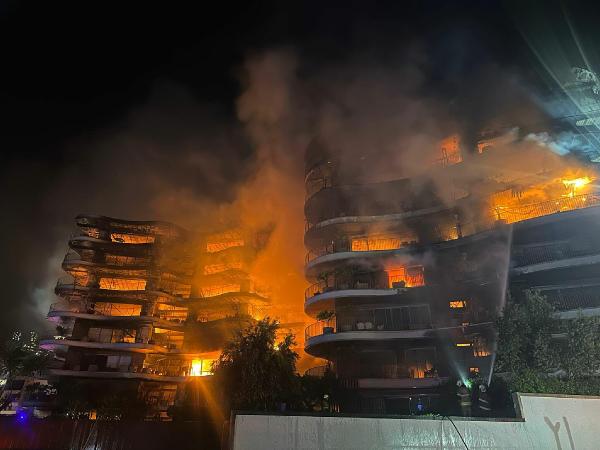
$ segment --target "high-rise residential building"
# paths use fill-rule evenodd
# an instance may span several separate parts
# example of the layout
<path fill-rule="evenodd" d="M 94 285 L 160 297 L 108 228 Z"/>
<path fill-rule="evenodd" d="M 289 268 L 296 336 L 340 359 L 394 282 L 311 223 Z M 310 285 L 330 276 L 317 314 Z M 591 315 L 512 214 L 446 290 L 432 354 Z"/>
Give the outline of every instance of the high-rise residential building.
<path fill-rule="evenodd" d="M 322 366 L 307 371 L 316 375 L 329 368 L 351 394 L 338 407 L 344 412 L 403 413 L 439 409 L 447 396 L 455 393 L 448 383 L 476 376 L 487 381 L 493 369 L 495 343 L 494 322 L 504 305 L 509 291 L 517 302 L 528 288 L 540 290 L 555 305 L 561 317 L 568 318 L 580 314 L 597 314 L 600 310 L 600 243 L 596 234 L 600 218 L 600 197 L 594 185 L 597 174 L 595 166 L 568 156 L 558 156 L 546 148 L 522 149 L 528 143 L 521 137 L 512 136 L 510 146 L 498 136 L 482 136 L 472 147 L 453 136 L 440 143 L 439 156 L 411 162 L 422 170 L 395 176 L 377 151 L 349 157 L 315 141 L 305 154 L 306 277 L 311 284 L 305 295 L 305 312 L 317 320 L 305 330 L 305 352 L 325 360 Z"/>
<path fill-rule="evenodd" d="M 79 230 L 69 241 L 69 250 L 61 266 L 68 275 L 58 281 L 55 291 L 60 300 L 51 306 L 48 318 L 56 324 L 57 336 L 41 342 L 42 347 L 54 350 L 64 363 L 62 368 L 50 370 L 51 380 L 60 380 L 63 384 L 73 380 L 102 395 L 129 392 L 144 400 L 149 407 L 149 416 L 167 418 L 167 409 L 175 403 L 178 386 L 196 377 L 211 375 L 213 361 L 234 330 L 264 315 L 270 302 L 266 288 L 249 273 L 251 263 L 268 239 L 268 234 L 230 230 L 222 233 L 204 234 L 191 233 L 175 225 L 162 222 L 137 222 L 100 216 L 80 215 L 75 219 Z"/>

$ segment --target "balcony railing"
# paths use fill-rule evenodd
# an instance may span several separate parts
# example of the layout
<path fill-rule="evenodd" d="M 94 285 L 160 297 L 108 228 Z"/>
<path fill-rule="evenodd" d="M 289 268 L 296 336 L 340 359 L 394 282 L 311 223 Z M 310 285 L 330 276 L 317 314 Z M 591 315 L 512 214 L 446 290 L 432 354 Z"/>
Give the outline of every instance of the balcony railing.
<path fill-rule="evenodd" d="M 335 334 L 354 331 L 394 331 L 425 330 L 432 329 L 432 325 L 428 314 L 418 314 L 416 318 L 411 320 L 386 320 L 383 316 L 378 316 L 374 310 L 369 311 L 362 311 L 361 316 L 339 317 L 334 317 L 328 320 L 318 321 L 308 326 L 305 330 L 305 339 L 307 340 L 313 337 L 328 334 Z"/>
<path fill-rule="evenodd" d="M 395 250 L 407 247 L 415 243 L 415 238 L 409 241 L 402 237 L 384 237 L 376 238 L 357 238 L 346 241 L 333 242 L 323 247 L 309 251 L 306 255 L 305 264 L 319 257 L 329 254 L 345 252 L 351 252 L 384 251 Z"/>
<path fill-rule="evenodd" d="M 319 365 L 321 366 L 317 366 L 307 369 L 304 373 L 305 376 L 310 376 L 322 378 L 327 372 L 334 373 L 333 367 L 330 365 Z"/>
<path fill-rule="evenodd" d="M 419 360 L 417 361 L 406 361 L 393 364 L 358 364 L 347 367 L 340 368 L 341 373 L 343 370 L 343 375 L 352 379 L 368 378 L 383 379 L 413 379 L 436 378 L 440 376 L 435 368 L 435 360 Z"/>
<path fill-rule="evenodd" d="M 554 241 L 556 242 L 546 243 L 516 247 L 513 251 L 512 258 L 516 267 L 520 267 L 530 265 L 572 258 L 598 253 L 600 252 L 600 249 L 593 245 L 578 245 L 573 241 Z"/>
<path fill-rule="evenodd" d="M 512 223 L 565 211 L 575 210 L 592 206 L 600 205 L 600 194 L 584 194 L 571 197 L 563 197 L 556 199 L 538 203 L 514 207 L 507 207 L 497 206 L 493 208 L 493 212 L 497 220 L 501 220 L 507 223 Z"/>
<path fill-rule="evenodd" d="M 322 320 L 314 323 L 308 326 L 305 330 L 305 340 L 317 336 L 325 334 L 331 334 L 335 333 L 336 325 L 336 318 L 334 317 L 328 320 Z"/>
<path fill-rule="evenodd" d="M 306 191 L 305 200 L 306 202 L 313 196 L 322 190 L 327 188 L 331 188 L 333 185 L 331 180 L 327 177 L 323 177 L 323 178 L 307 180 L 305 184 Z"/>
<path fill-rule="evenodd" d="M 371 280 L 343 281 L 341 280 L 330 283 L 323 281 L 310 285 L 305 291 L 305 301 L 316 295 L 334 291 L 350 289 L 356 290 L 365 289 L 386 289 L 390 287 L 387 284 L 377 283 Z"/>
<path fill-rule="evenodd" d="M 587 286 L 585 287 L 571 288 L 551 290 L 547 290 L 540 292 L 546 297 L 549 302 L 555 306 L 556 310 L 561 311 L 583 309 L 600 307 L 600 286 Z"/>

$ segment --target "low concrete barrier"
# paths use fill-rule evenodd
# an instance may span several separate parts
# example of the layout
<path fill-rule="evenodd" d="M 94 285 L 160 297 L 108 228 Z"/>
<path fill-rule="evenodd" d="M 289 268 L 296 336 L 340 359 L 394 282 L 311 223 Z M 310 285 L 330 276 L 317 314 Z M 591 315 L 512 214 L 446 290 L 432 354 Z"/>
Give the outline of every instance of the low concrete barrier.
<path fill-rule="evenodd" d="M 241 413 L 236 415 L 233 424 L 232 446 L 234 450 L 291 449 L 347 450 L 352 449 L 405 449 L 409 450 L 482 449 L 596 450 L 600 448 L 600 397 L 526 394 L 517 394 L 515 399 L 520 418 L 514 419 L 477 418 L 401 417 L 371 417 L 324 415 L 266 415 Z"/>

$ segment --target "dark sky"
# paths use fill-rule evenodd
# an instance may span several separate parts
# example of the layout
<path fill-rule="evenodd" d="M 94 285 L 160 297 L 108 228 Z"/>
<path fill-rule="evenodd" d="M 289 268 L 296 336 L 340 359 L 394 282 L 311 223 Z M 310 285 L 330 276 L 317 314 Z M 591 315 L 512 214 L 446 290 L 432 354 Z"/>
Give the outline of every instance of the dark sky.
<path fill-rule="evenodd" d="M 0 81 L 2 172 L 0 177 L 2 206 L 0 273 L 2 284 L 0 334 L 18 327 L 40 329 L 53 281 L 61 266 L 55 255 L 64 253 L 73 218 L 79 212 L 120 214 L 131 219 L 147 219 L 149 209 L 140 206 L 145 196 L 122 179 L 152 178 L 159 166 L 172 186 L 222 195 L 227 201 L 227 190 L 221 183 L 210 183 L 187 165 L 170 166 L 170 161 L 189 155 L 178 150 L 191 142 L 207 149 L 217 141 L 237 150 L 210 155 L 223 179 L 243 179 L 254 152 L 236 123 L 235 104 L 241 90 L 239 79 L 244 60 L 250 55 L 272 48 L 292 49 L 302 61 L 301 71 L 307 76 L 321 67 L 361 57 L 383 64 L 415 45 L 426 55 L 424 88 L 448 102 L 468 105 L 476 101 L 480 87 L 472 76 L 482 65 L 515 72 L 525 82 L 535 82 L 538 70 L 514 20 L 523 5 L 491 1 L 426 1 L 164 2 L 0 1 L 1 66 Z M 118 136 L 123 128 L 133 129 L 134 143 L 162 143 L 159 151 L 139 151 L 135 144 L 128 148 L 117 138 L 115 146 L 127 149 L 121 158 L 101 154 L 107 143 L 95 145 L 106 136 Z M 558 4 L 521 2 L 534 11 L 558 8 Z M 141 161 L 140 168 L 114 166 Z M 194 134 L 198 127 L 205 131 L 200 141 Z M 107 167 L 108 174 L 100 176 L 96 167 Z M 110 202 L 118 194 L 118 207 Z"/>

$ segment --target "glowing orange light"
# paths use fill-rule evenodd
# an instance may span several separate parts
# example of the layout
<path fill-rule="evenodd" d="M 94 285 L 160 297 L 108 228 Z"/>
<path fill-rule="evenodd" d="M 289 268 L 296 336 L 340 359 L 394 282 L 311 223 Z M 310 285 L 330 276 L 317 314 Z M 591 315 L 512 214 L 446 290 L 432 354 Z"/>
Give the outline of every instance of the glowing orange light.
<path fill-rule="evenodd" d="M 565 176 L 531 186 L 526 189 L 511 189 L 494 194 L 491 198 L 491 207 L 496 220 L 501 220 L 507 223 L 517 222 L 560 212 L 574 210 L 591 206 L 600 203 L 600 197 L 596 194 L 591 193 L 586 188 L 594 179 L 589 176 L 574 176 L 572 169 Z M 565 195 L 565 188 L 569 191 Z"/>
<path fill-rule="evenodd" d="M 466 307 L 466 301 L 462 300 L 458 300 L 454 301 L 450 301 L 449 304 L 450 308 L 462 308 Z"/>
<path fill-rule="evenodd" d="M 190 376 L 196 377 L 212 375 L 212 364 L 215 360 L 210 360 L 194 359 L 191 364 L 190 371 Z"/>
<path fill-rule="evenodd" d="M 567 179 L 563 179 L 562 182 L 565 186 L 566 187 L 575 189 L 579 189 L 588 184 L 592 181 L 590 177 L 586 176 L 569 180 Z"/>
<path fill-rule="evenodd" d="M 425 285 L 424 276 L 424 270 L 423 266 L 415 266 L 411 267 L 404 267 L 387 269 L 389 288 L 393 288 L 398 287 L 399 284 L 404 284 L 404 287 L 416 287 Z"/>

